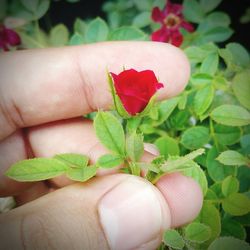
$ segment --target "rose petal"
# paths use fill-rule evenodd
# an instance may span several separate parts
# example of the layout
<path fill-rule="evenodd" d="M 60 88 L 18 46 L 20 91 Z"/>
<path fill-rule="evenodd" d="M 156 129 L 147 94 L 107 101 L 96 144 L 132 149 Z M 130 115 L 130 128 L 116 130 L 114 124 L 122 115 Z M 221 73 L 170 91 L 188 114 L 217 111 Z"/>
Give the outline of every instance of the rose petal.
<path fill-rule="evenodd" d="M 152 13 L 151 17 L 153 21 L 162 23 L 164 20 L 165 16 L 163 12 L 157 7 L 154 7 L 152 11 Z"/>
<path fill-rule="evenodd" d="M 180 25 L 182 27 L 188 31 L 191 32 L 195 31 L 194 30 L 194 29 L 193 25 L 188 22 L 187 22 L 183 20 L 182 21 Z"/>
<path fill-rule="evenodd" d="M 152 41 L 167 42 L 168 42 L 170 38 L 168 29 L 164 26 L 162 28 L 152 33 L 151 38 Z"/>

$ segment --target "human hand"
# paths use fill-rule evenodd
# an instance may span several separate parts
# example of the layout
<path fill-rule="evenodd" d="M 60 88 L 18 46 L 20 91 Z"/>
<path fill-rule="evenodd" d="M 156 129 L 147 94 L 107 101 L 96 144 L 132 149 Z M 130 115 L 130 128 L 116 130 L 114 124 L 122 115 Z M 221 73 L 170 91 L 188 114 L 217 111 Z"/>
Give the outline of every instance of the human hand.
<path fill-rule="evenodd" d="M 154 249 L 160 244 L 162 230 L 184 224 L 196 217 L 202 205 L 202 195 L 198 184 L 190 178 L 177 174 L 168 175 L 161 178 L 155 187 L 141 178 L 120 174 L 98 177 L 86 183 L 70 185 L 70 181 L 62 176 L 46 182 L 30 183 L 20 183 L 6 178 L 3 174 L 12 163 L 30 157 L 49 157 L 59 153 L 71 152 L 85 154 L 93 161 L 106 151 L 98 142 L 90 121 L 80 117 L 97 109 L 108 109 L 112 101 L 106 78 L 106 69 L 118 73 L 123 66 L 139 70 L 152 69 L 163 83 L 167 86 L 159 91 L 159 99 L 169 98 L 182 91 L 189 77 L 189 65 L 183 53 L 178 49 L 167 44 L 147 42 L 113 42 L 66 48 L 23 51 L 2 54 L 0 58 L 1 91 L 0 130 L 0 196 L 13 195 L 20 204 L 35 200 L 0 216 L 1 243 L 5 249 L 33 248 L 80 249 Z M 145 153 L 145 160 L 150 159 L 149 153 Z"/>

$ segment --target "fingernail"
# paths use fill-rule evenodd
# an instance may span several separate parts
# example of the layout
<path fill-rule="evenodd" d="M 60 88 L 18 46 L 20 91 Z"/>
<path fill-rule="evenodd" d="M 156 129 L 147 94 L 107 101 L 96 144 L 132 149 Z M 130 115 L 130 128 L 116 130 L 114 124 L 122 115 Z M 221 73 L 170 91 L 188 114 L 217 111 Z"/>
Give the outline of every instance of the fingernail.
<path fill-rule="evenodd" d="M 144 150 L 156 156 L 160 155 L 159 154 L 159 151 L 157 147 L 153 144 L 149 143 L 144 143 Z"/>
<path fill-rule="evenodd" d="M 98 208 L 101 223 L 108 242 L 111 249 L 132 249 L 137 248 L 157 238 L 163 229 L 169 228 L 170 224 L 170 214 L 168 206 L 158 190 L 151 184 L 137 177 L 130 177 L 114 188 L 103 197 L 100 202 Z"/>

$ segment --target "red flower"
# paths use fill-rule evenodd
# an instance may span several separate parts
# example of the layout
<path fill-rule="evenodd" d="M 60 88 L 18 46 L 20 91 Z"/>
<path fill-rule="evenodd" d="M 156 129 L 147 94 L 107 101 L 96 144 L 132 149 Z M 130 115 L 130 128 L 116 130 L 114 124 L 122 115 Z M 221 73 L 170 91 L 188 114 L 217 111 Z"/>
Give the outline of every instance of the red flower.
<path fill-rule="evenodd" d="M 139 72 L 133 69 L 124 70 L 124 71 L 117 75 L 113 73 L 111 73 L 113 80 L 116 93 L 119 97 L 126 111 L 131 115 L 135 115 L 143 111 L 149 102 L 151 98 L 156 92 L 159 89 L 163 87 L 163 84 L 158 82 L 157 78 L 152 70 L 146 70 Z"/>
<path fill-rule="evenodd" d="M 9 49 L 9 46 L 16 46 L 20 44 L 21 42 L 21 40 L 18 34 L 14 31 L 5 27 L 4 25 L 0 25 L 0 48 L 1 48 L 6 51 L 10 50 Z"/>
<path fill-rule="evenodd" d="M 173 4 L 168 0 L 167 1 L 167 3 L 162 11 L 157 7 L 153 8 L 152 13 L 152 19 L 156 22 L 162 23 L 161 24 L 161 28 L 158 30 L 152 33 L 151 37 L 152 41 L 154 41 L 167 42 L 179 47 L 182 43 L 183 39 L 183 37 L 179 30 L 181 28 L 183 28 L 190 32 L 192 32 L 194 29 L 192 25 L 184 20 L 182 13 L 182 5 L 178 4 Z"/>

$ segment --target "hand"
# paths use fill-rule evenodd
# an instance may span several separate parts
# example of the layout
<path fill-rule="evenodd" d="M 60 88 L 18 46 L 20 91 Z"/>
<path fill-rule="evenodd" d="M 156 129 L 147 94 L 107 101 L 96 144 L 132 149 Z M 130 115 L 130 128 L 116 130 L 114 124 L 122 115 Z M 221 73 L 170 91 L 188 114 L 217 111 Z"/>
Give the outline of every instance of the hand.
<path fill-rule="evenodd" d="M 30 183 L 20 183 L 6 178 L 3 174 L 10 165 L 17 161 L 30 157 L 50 157 L 57 153 L 70 152 L 87 154 L 92 162 L 105 152 L 95 136 L 91 122 L 80 116 L 99 109 L 108 109 L 112 102 L 106 78 L 106 70 L 119 73 L 123 66 L 139 70 L 151 68 L 166 86 L 159 93 L 159 99 L 169 98 L 181 92 L 184 88 L 189 76 L 189 65 L 183 53 L 175 47 L 163 43 L 141 42 L 111 42 L 83 46 L 54 49 L 31 50 L 3 53 L 0 57 L 0 74 L 1 78 L 0 91 L 0 140 L 0 196 L 14 195 L 19 204 L 27 203 L 0 216 L 0 239 L 3 249 L 49 249 L 155 249 L 160 243 L 163 230 L 184 224 L 195 218 L 202 206 L 202 195 L 198 184 L 190 178 L 177 174 L 163 176 L 155 186 L 141 178 L 122 174 L 116 174 L 97 177 L 86 183 L 73 184 L 63 177 L 44 182 Z M 149 153 L 145 153 L 144 160 L 152 158 Z"/>

